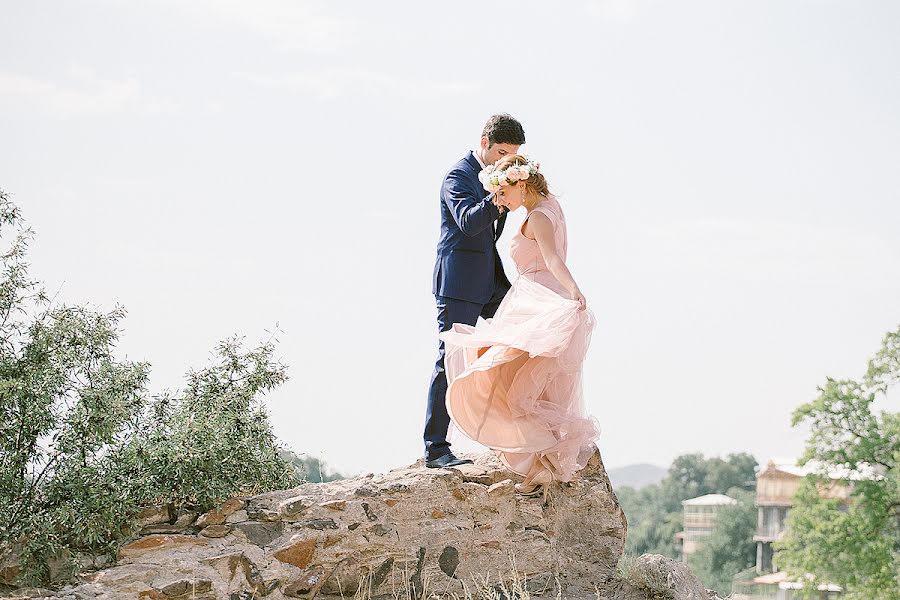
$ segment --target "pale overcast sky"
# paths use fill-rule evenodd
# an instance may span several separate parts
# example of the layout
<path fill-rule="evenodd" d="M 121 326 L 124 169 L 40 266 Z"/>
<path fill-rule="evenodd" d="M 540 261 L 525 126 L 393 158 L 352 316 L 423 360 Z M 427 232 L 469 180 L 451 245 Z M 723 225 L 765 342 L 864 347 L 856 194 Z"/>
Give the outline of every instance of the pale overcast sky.
<path fill-rule="evenodd" d="M 276 432 L 284 442 L 346 473 L 382 471 L 421 457 L 426 394 L 438 342 L 431 278 L 439 226 L 438 187 L 446 170 L 476 144 L 485 119 L 494 112 L 509 111 L 523 122 L 528 143 L 521 149 L 539 161 L 568 214 L 570 267 L 599 320 L 585 367 L 585 401 L 603 426 L 599 444 L 608 468 L 644 461 L 666 466 L 678 454 L 750 451 L 759 459 L 800 455 L 806 431 L 789 427 L 791 409 L 813 397 L 826 376 L 858 377 L 885 333 L 900 322 L 900 3 L 887 1 L 525 2 L 330 2 L 233 0 L 3 2 L 0 28 L 0 187 L 10 193 L 38 234 L 31 251 L 32 270 L 64 302 L 126 308 L 121 355 L 152 362 L 152 390 L 179 387 L 186 368 L 205 364 L 216 341 L 237 332 L 255 344 L 278 323 L 278 354 L 289 366 L 290 381 L 267 399 Z M 508 242 L 523 214 L 514 214 L 499 244 L 509 275 Z M 454 450 L 477 447 L 457 439 Z M 880 408 L 900 409 L 895 397 Z"/>

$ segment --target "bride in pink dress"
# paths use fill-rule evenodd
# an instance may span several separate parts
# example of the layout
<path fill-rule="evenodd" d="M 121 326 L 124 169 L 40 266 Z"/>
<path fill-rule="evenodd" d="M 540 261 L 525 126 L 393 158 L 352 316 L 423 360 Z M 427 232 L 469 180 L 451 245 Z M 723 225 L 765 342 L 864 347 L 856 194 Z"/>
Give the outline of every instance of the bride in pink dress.
<path fill-rule="evenodd" d="M 489 448 L 512 471 L 525 477 L 516 487 L 516 492 L 533 496 L 543 490 L 545 499 L 550 481 L 569 481 L 584 467 L 594 451 L 600 428 L 597 419 L 585 412 L 582 390 L 582 366 L 596 320 L 565 264 L 567 249 L 566 220 L 561 206 L 549 189 L 538 165 L 519 155 L 509 155 L 482 171 L 480 178 L 488 191 L 498 190 L 511 211 L 526 206 L 526 219 L 510 241 L 510 254 L 519 275 L 492 317 L 473 326 L 457 322 L 440 335 L 445 344 L 445 368 L 448 384 L 445 403 L 452 422 L 469 438 Z"/>

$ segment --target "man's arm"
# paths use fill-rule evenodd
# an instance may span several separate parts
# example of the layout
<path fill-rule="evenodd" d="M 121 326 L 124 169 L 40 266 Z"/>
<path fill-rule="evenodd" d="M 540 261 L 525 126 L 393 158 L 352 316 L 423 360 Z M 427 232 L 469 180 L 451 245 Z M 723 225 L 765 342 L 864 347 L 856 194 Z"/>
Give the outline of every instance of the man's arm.
<path fill-rule="evenodd" d="M 448 206 L 455 221 L 463 233 L 468 236 L 473 236 L 490 226 L 501 214 L 501 210 L 495 202 L 495 195 L 491 194 L 482 200 L 474 195 L 463 173 L 459 171 L 451 171 L 444 180 L 441 191 L 441 200 Z"/>

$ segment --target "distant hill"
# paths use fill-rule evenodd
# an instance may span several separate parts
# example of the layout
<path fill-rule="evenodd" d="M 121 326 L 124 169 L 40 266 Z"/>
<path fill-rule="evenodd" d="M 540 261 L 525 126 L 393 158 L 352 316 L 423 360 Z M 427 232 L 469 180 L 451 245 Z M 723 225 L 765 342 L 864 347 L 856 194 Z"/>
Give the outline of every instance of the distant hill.
<path fill-rule="evenodd" d="M 667 474 L 669 468 L 646 463 L 640 463 L 621 467 L 608 469 L 607 472 L 611 482 L 614 487 L 628 486 L 638 489 L 647 485 L 659 483 Z"/>

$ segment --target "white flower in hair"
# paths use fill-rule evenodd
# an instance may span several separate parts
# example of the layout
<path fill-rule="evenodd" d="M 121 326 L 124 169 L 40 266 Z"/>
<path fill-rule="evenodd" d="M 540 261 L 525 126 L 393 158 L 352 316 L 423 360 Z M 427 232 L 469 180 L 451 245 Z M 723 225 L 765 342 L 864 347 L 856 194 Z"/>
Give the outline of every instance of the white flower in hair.
<path fill-rule="evenodd" d="M 495 165 L 488 165 L 478 175 L 479 180 L 487 191 L 491 193 L 498 191 L 501 187 L 513 184 L 519 181 L 527 180 L 530 176 L 539 172 L 539 163 L 530 160 L 526 158 L 527 163 L 512 165 L 503 170 L 498 170 Z"/>
<path fill-rule="evenodd" d="M 478 177 L 482 184 L 485 184 L 489 179 L 494 170 L 494 165 L 487 165 L 483 170 L 479 172 Z"/>

